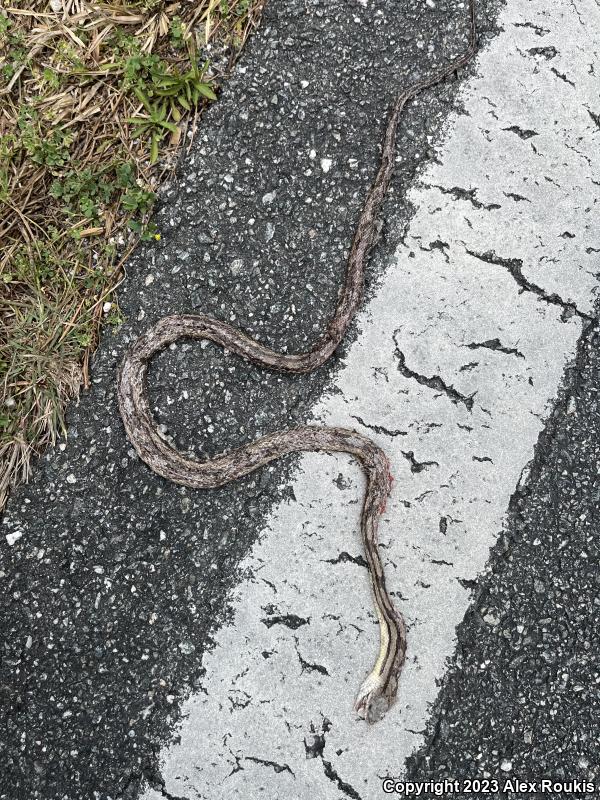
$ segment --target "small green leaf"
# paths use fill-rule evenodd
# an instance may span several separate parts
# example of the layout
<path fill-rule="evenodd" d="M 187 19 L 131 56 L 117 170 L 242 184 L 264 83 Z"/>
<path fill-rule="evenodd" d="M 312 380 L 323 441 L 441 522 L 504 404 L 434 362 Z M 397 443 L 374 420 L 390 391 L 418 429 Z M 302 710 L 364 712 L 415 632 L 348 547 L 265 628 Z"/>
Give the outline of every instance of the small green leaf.
<path fill-rule="evenodd" d="M 203 83 L 197 84 L 197 88 L 202 95 L 211 100 L 216 101 L 217 97 L 210 85 Z"/>
<path fill-rule="evenodd" d="M 176 133 L 178 129 L 176 124 L 175 124 L 171 122 L 165 121 L 161 123 L 161 127 L 165 128 L 173 133 Z"/>

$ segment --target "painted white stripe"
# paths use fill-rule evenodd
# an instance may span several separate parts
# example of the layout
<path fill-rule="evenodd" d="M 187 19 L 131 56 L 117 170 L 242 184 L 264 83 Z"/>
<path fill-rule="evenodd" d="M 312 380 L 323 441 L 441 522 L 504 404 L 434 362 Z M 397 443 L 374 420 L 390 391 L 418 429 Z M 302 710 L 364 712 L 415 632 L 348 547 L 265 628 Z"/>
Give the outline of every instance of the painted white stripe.
<path fill-rule="evenodd" d="M 407 435 L 371 434 L 390 454 L 397 482 L 380 533 L 389 582 L 409 623 L 409 653 L 397 704 L 380 724 L 369 728 L 352 713 L 354 695 L 377 653 L 378 633 L 364 568 L 352 562 L 329 563 L 345 551 L 356 557 L 362 552 L 357 528 L 364 481 L 356 465 L 343 456 L 305 455 L 294 485 L 295 499 L 276 508 L 261 539 L 246 562 L 248 579 L 236 589 L 234 624 L 217 632 L 215 650 L 205 657 L 205 691 L 186 701 L 180 742 L 162 752 L 162 768 L 168 792 L 190 798 L 319 798 L 335 800 L 343 796 L 332 770 L 364 800 L 382 797 L 380 777 L 401 772 L 406 756 L 422 742 L 421 732 L 470 598 L 458 579 L 476 577 L 484 568 L 489 551 L 503 525 L 507 503 L 528 460 L 582 326 L 578 316 L 561 322 L 561 308 L 520 289 L 506 267 L 484 262 L 466 253 L 493 251 L 503 259 L 522 259 L 525 278 L 590 313 L 597 278 L 599 238 L 597 215 L 600 130 L 588 112 L 600 113 L 600 75 L 589 66 L 599 41 L 600 11 L 593 0 L 557 5 L 540 0 L 510 0 L 501 18 L 502 32 L 478 59 L 478 73 L 462 92 L 466 113 L 451 118 L 438 163 L 429 167 L 410 197 L 417 211 L 404 244 L 360 322 L 362 332 L 335 384 L 338 391 L 322 399 L 313 416 L 325 423 L 363 428 L 357 419 Z M 472 411 L 398 371 L 400 350 L 409 369 L 427 377 L 438 376 L 466 397 L 476 392 Z M 263 624 L 270 608 L 311 620 L 297 629 Z M 306 747 L 327 719 L 323 757 L 307 758 Z M 442 190 L 477 188 L 476 198 L 487 210 Z M 495 339 L 523 355 L 467 346 Z M 436 462 L 414 473 L 405 454 L 411 451 L 419 462 Z M 555 58 L 529 52 L 539 47 L 556 47 Z M 521 139 L 514 127 L 537 134 Z M 144 800 L 162 797 L 148 788 Z"/>

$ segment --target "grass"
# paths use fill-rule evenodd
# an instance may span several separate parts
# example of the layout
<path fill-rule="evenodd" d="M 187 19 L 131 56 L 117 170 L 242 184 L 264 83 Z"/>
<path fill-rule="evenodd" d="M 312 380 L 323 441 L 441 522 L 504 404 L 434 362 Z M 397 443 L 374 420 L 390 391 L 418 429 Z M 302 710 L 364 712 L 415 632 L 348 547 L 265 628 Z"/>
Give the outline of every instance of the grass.
<path fill-rule="evenodd" d="M 118 326 L 121 317 L 113 294 L 120 278 L 122 264 L 140 239 L 161 238 L 148 221 L 160 182 L 171 172 L 182 146 L 190 144 L 202 110 L 211 102 L 258 20 L 263 0 L 198 0 L 194 2 L 154 0 L 99 2 L 80 0 L 4 0 L 0 6 L 0 348 L 0 510 L 11 486 L 28 479 L 32 457 L 65 432 L 64 415 L 66 406 L 88 382 L 89 357 L 97 343 L 101 326 Z"/>

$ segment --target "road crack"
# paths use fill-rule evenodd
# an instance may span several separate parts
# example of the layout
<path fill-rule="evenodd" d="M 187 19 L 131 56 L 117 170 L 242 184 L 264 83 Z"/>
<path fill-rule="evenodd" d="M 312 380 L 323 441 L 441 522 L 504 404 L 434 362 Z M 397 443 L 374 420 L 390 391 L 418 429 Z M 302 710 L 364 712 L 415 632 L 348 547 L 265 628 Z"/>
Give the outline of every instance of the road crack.
<path fill-rule="evenodd" d="M 528 49 L 528 53 L 531 55 L 540 55 L 549 60 L 555 58 L 558 53 L 557 49 L 553 46 L 542 46 Z"/>
<path fill-rule="evenodd" d="M 513 125 L 502 129 L 505 131 L 514 133 L 522 139 L 525 140 L 540 135 L 534 130 L 520 128 L 518 125 Z"/>
<path fill-rule="evenodd" d="M 579 310 L 575 303 L 571 301 L 566 301 L 556 293 L 549 293 L 539 286 L 527 280 L 522 272 L 523 260 L 515 258 L 504 258 L 496 255 L 495 251 L 488 251 L 480 253 L 465 248 L 467 253 L 478 260 L 494 265 L 502 266 L 506 268 L 521 290 L 531 292 L 541 298 L 544 302 L 561 307 L 564 311 L 560 318 L 563 322 L 575 315 L 588 321 L 593 320 L 590 316 Z"/>
<path fill-rule="evenodd" d="M 494 338 L 483 342 L 475 342 L 465 345 L 468 349 L 477 349 L 481 348 L 493 350 L 507 354 L 514 355 L 521 358 L 525 358 L 524 354 L 514 348 L 504 347 L 498 338 Z"/>
<path fill-rule="evenodd" d="M 390 437 L 403 436 L 407 435 L 407 431 L 393 429 L 389 429 L 383 426 L 368 423 L 363 420 L 362 417 L 355 415 L 351 415 L 353 419 L 357 421 L 361 425 L 380 435 L 385 435 Z"/>
<path fill-rule="evenodd" d="M 310 726 L 310 737 L 313 739 L 309 743 L 306 736 L 304 739 L 305 754 L 307 759 L 320 758 L 323 765 L 325 776 L 334 783 L 340 791 L 353 800 L 362 800 L 356 789 L 342 779 L 329 761 L 324 758 L 324 752 L 326 741 L 326 734 L 331 730 L 332 724 L 328 718 L 324 717 L 319 732 L 311 721 Z"/>
<path fill-rule="evenodd" d="M 298 645 L 299 645 L 298 639 L 294 636 L 295 643 L 295 647 L 300 664 L 302 674 L 306 669 L 310 672 L 318 672 L 329 677 L 329 673 L 325 666 L 319 664 L 311 663 L 305 660 L 300 653 Z"/>
<path fill-rule="evenodd" d="M 191 800 L 187 797 L 173 794 L 168 791 L 163 777 L 158 766 L 158 755 L 154 746 L 151 746 L 152 760 L 142 771 L 143 776 L 150 787 L 161 794 L 167 800 Z"/>
<path fill-rule="evenodd" d="M 555 67 L 552 67 L 551 70 L 557 77 L 570 85 L 575 88 L 575 83 L 568 78 L 567 77 L 564 73 L 560 73 Z"/>
<path fill-rule="evenodd" d="M 353 563 L 366 568 L 368 567 L 366 560 L 360 555 L 354 556 L 343 550 L 336 558 L 332 559 L 324 559 L 325 563 L 335 564 L 344 563 Z"/>
<path fill-rule="evenodd" d="M 308 744 L 306 736 L 304 739 L 304 743 L 306 758 L 309 759 L 322 757 L 325 745 L 325 735 L 331 728 L 331 723 L 325 716 L 322 723 L 321 731 L 317 732 L 313 723 L 310 723 L 310 734 L 312 737 L 312 742 Z"/>
<path fill-rule="evenodd" d="M 543 36 L 551 32 L 549 29 L 542 28 L 541 26 L 538 26 L 531 22 L 527 21 L 522 23 L 516 22 L 518 23 L 513 23 L 514 28 L 515 27 L 529 28 L 533 30 L 535 34 L 539 36 Z"/>
<path fill-rule="evenodd" d="M 444 394 L 455 404 L 463 404 L 470 413 L 473 409 L 475 392 L 469 396 L 463 395 L 451 385 L 447 384 L 440 376 L 436 375 L 430 377 L 422 375 L 410 369 L 406 364 L 406 359 L 404 354 L 400 348 L 397 341 L 399 329 L 394 332 L 393 338 L 396 346 L 395 351 L 395 355 L 398 360 L 398 370 L 404 377 L 412 379 L 429 388 Z"/>
<path fill-rule="evenodd" d="M 597 114 L 588 109 L 587 109 L 589 115 L 597 127 L 600 129 L 600 114 Z"/>
<path fill-rule="evenodd" d="M 273 606 L 267 606 L 264 610 L 273 615 L 262 619 L 260 621 L 269 628 L 275 625 L 280 624 L 292 629 L 297 629 L 302 626 L 310 623 L 310 618 L 303 618 L 293 614 L 287 614 L 283 615 L 279 614 L 272 614 L 275 610 Z"/>
<path fill-rule="evenodd" d="M 174 795 L 167 791 L 164 785 L 159 785 L 159 790 L 163 797 L 164 797 L 168 800 L 189 800 L 191 799 L 183 796 Z"/>
<path fill-rule="evenodd" d="M 322 758 L 322 761 L 326 777 L 337 785 L 338 789 L 346 795 L 354 800 L 361 800 L 361 798 L 357 791 L 349 784 L 342 780 L 330 762 Z"/>
<path fill-rule="evenodd" d="M 523 201 L 530 202 L 532 201 L 528 198 L 522 195 L 516 193 L 510 192 L 503 192 L 505 196 L 512 199 L 516 202 L 521 202 Z"/>
<path fill-rule="evenodd" d="M 500 204 L 494 203 L 486 204 L 477 199 L 476 195 L 478 190 L 476 188 L 466 189 L 456 186 L 449 188 L 434 184 L 431 187 L 436 188 L 444 194 L 450 195 L 455 199 L 461 199 L 470 202 L 476 209 L 491 210 L 496 210 L 501 208 Z M 433 247 L 436 243 L 431 243 L 429 247 Z"/>
<path fill-rule="evenodd" d="M 290 767 L 286 764 L 280 764 L 276 762 L 264 759 L 258 757 L 248 756 L 244 756 L 244 760 L 252 762 L 266 767 L 270 767 L 277 773 L 287 772 L 291 774 L 294 778 L 296 777 L 294 773 Z"/>
<path fill-rule="evenodd" d="M 433 461 L 420 462 L 415 458 L 413 450 L 406 452 L 402 451 L 402 454 L 406 460 L 408 460 L 410 464 L 411 473 L 416 474 L 421 472 L 430 466 L 439 466 L 439 462 Z"/>

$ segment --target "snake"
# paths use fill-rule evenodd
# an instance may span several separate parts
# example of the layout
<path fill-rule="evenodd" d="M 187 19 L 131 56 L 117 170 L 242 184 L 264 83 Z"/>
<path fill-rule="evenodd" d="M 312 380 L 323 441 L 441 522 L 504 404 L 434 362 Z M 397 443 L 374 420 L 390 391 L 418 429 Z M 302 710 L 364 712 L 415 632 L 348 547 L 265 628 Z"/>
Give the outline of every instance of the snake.
<path fill-rule="evenodd" d="M 338 347 L 362 301 L 365 270 L 374 242 L 377 224 L 393 172 L 398 122 L 407 103 L 423 91 L 439 83 L 469 63 L 477 51 L 475 0 L 468 0 L 468 41 L 462 53 L 429 75 L 418 80 L 398 94 L 392 103 L 382 141 L 379 165 L 359 215 L 347 261 L 345 275 L 333 316 L 310 350 L 292 354 L 276 352 L 228 323 L 204 314 L 179 314 L 163 317 L 136 339 L 126 352 L 118 370 L 117 389 L 119 407 L 127 436 L 141 460 L 156 473 L 169 481 L 195 489 L 214 489 L 241 478 L 271 462 L 288 454 L 306 451 L 349 454 L 358 461 L 367 479 L 360 521 L 361 535 L 369 571 L 371 588 L 380 631 L 380 648 L 373 668 L 360 687 L 354 707 L 357 715 L 370 723 L 380 720 L 395 700 L 399 678 L 406 657 L 407 637 L 404 618 L 394 605 L 387 590 L 384 569 L 378 550 L 377 529 L 393 484 L 390 464 L 384 451 L 369 438 L 351 429 L 333 426 L 305 425 L 273 432 L 203 461 L 187 457 L 164 439 L 150 409 L 146 388 L 148 364 L 157 353 L 180 339 L 207 340 L 262 368 L 289 374 L 309 373 L 323 366 Z"/>

